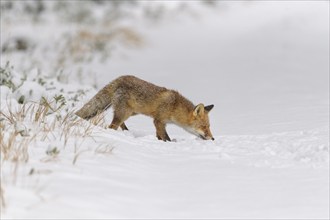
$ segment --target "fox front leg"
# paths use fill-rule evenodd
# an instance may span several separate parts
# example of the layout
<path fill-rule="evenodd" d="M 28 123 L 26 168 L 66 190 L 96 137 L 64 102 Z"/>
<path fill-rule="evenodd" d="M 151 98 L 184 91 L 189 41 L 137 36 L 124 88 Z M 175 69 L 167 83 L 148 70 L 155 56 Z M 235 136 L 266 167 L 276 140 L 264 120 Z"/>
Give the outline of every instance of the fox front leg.
<path fill-rule="evenodd" d="M 122 130 L 129 130 L 124 122 L 120 125 L 120 126 Z"/>
<path fill-rule="evenodd" d="M 162 140 L 166 142 L 167 141 L 171 141 L 171 140 L 166 131 L 166 124 L 160 121 L 155 119 L 154 122 L 154 124 L 156 128 L 156 135 L 159 140 Z"/>

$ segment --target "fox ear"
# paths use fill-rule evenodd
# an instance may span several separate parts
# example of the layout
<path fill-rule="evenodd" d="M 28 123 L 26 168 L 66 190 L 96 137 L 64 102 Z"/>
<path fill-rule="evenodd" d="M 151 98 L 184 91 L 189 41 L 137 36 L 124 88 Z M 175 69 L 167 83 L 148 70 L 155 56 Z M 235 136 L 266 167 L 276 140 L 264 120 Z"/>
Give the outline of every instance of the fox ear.
<path fill-rule="evenodd" d="M 213 109 L 214 105 L 213 104 L 211 105 L 205 106 L 204 108 L 206 112 L 209 112 Z"/>
<path fill-rule="evenodd" d="M 196 117 L 196 116 L 200 116 L 200 115 L 204 114 L 204 105 L 202 104 L 198 104 L 194 109 L 193 115 Z"/>

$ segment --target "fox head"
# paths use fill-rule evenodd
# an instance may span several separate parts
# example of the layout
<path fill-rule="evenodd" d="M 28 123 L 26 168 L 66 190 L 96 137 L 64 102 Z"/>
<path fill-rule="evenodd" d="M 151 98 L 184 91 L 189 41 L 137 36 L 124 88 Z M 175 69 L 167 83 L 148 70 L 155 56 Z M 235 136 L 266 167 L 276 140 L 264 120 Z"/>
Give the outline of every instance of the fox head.
<path fill-rule="evenodd" d="M 190 132 L 201 138 L 205 140 L 214 140 L 214 139 L 210 130 L 210 126 L 208 114 L 213 108 L 215 106 L 213 105 L 204 106 L 203 104 L 198 104 L 194 109 L 192 113 L 191 119 L 191 124 L 189 128 L 189 132 Z"/>

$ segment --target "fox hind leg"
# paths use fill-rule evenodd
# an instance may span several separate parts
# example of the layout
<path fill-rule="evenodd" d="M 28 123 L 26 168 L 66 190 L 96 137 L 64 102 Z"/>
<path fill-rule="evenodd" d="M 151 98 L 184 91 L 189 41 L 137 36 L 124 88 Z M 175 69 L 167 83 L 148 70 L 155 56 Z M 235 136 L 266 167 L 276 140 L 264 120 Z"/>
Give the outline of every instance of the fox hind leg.
<path fill-rule="evenodd" d="M 112 121 L 109 127 L 110 128 L 116 130 L 117 130 L 119 126 L 124 130 L 128 130 L 124 122 L 125 121 L 133 114 L 129 111 L 125 111 L 119 110 L 120 111 L 115 110 L 114 112 L 114 116 Z M 124 107 L 123 109 L 125 109 Z"/>
<path fill-rule="evenodd" d="M 117 127 L 121 127 L 122 130 L 128 130 L 128 129 L 125 124 L 124 121 L 128 119 L 127 118 L 130 116 L 124 118 L 120 118 L 116 116 L 115 115 L 110 125 L 109 124 L 109 128 L 116 130 L 119 128 Z"/>

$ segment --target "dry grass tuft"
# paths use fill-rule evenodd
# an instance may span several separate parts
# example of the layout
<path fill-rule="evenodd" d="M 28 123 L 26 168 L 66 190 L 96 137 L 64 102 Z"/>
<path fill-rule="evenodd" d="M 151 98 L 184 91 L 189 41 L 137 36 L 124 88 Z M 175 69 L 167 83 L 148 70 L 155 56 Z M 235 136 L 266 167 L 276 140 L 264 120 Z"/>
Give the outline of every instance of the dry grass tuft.
<path fill-rule="evenodd" d="M 95 149 L 95 153 L 100 154 L 112 154 L 114 147 L 112 145 L 106 144 L 105 145 L 101 145 Z"/>
<path fill-rule="evenodd" d="M 74 154 L 72 164 L 75 165 L 79 156 L 85 151 L 79 149 L 87 137 L 91 137 L 94 129 L 95 125 L 104 124 L 104 116 L 96 117 L 92 124 L 78 117 L 72 112 L 67 112 L 61 111 L 61 105 L 58 107 L 54 101 L 44 100 L 39 103 L 27 103 L 13 107 L 12 108 L 11 103 L 7 103 L 8 109 L 0 112 L 0 143 L 1 171 L 3 170 L 3 165 L 9 163 L 13 168 L 11 178 L 14 185 L 17 181 L 18 175 L 18 170 L 21 164 L 29 162 L 29 149 L 39 142 L 50 142 L 57 141 L 57 147 L 50 145 L 49 150 L 45 149 L 45 156 L 40 160 L 43 162 L 52 162 L 57 161 L 62 149 L 65 149 L 70 140 L 81 143 L 73 148 Z M 6 207 L 4 191 L 4 183 L 0 188 L 0 207 L 4 208 Z M 104 148 L 103 153 L 110 151 Z M 97 151 L 102 151 L 101 148 Z"/>

